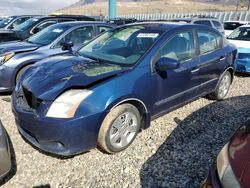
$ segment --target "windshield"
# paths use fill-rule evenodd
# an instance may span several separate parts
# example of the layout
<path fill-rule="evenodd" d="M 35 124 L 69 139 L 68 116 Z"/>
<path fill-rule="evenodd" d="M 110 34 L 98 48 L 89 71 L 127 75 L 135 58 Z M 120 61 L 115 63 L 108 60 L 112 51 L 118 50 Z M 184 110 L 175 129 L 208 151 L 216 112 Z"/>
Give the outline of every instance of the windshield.
<path fill-rule="evenodd" d="M 53 25 L 49 27 L 48 27 L 34 35 L 27 40 L 28 42 L 42 45 L 46 45 L 50 44 L 60 36 L 67 30 L 71 27 L 67 25 L 62 25 L 58 24 L 60 25 Z"/>
<path fill-rule="evenodd" d="M 91 57 L 102 61 L 121 65 L 130 66 L 135 64 L 149 49 L 161 35 L 163 32 L 163 30 L 156 29 L 156 27 L 150 27 L 150 25 L 139 25 L 137 26 L 128 26 L 109 31 L 105 33 L 98 37 L 88 44 L 81 49 L 80 48 L 79 54 L 83 56 Z"/>
<path fill-rule="evenodd" d="M 227 22 L 225 23 L 224 24 L 224 29 L 227 30 L 234 30 L 239 27 L 245 24 L 237 22 Z"/>
<path fill-rule="evenodd" d="M 250 41 L 250 27 L 241 27 L 239 28 L 238 28 L 231 33 L 228 37 L 228 39 L 235 40 L 245 40 Z"/>
<path fill-rule="evenodd" d="M 7 18 L 6 18 L 1 21 L 0 22 L 0 28 L 3 28 L 7 26 L 14 18 L 13 17 L 9 17 Z"/>
<path fill-rule="evenodd" d="M 21 24 L 16 26 L 13 30 L 18 31 L 24 31 L 28 29 L 34 25 L 35 23 L 39 21 L 39 18 L 33 18 L 29 19 Z"/>

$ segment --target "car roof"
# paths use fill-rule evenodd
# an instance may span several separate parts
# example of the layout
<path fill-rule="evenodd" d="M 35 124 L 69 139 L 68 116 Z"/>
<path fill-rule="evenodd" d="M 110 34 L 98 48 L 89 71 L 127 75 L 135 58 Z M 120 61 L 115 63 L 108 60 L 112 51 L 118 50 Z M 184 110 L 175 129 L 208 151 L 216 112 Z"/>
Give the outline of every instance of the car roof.
<path fill-rule="evenodd" d="M 72 27 L 80 25 L 90 25 L 99 24 L 112 26 L 116 27 L 114 26 L 116 25 L 108 23 L 99 21 L 72 21 L 68 22 L 64 22 L 56 24 L 58 25 L 67 26 L 72 26 Z"/>
<path fill-rule="evenodd" d="M 67 18 L 71 19 L 69 18 L 74 19 L 78 19 L 76 18 L 82 19 L 86 19 L 84 18 L 89 19 L 93 19 L 91 17 L 85 16 L 71 15 L 57 15 L 59 16 L 55 15 L 51 15 L 53 16 L 36 16 L 33 18 L 39 19 L 43 19 L 58 18 Z"/>
<path fill-rule="evenodd" d="M 249 21 L 238 21 L 240 20 L 232 21 L 234 20 L 230 21 L 231 20 L 227 21 L 224 21 L 224 23 L 250 23 Z"/>
<path fill-rule="evenodd" d="M 159 21 L 161 22 L 157 22 L 151 21 L 153 22 L 143 22 L 128 24 L 124 26 L 120 26 L 123 27 L 125 27 L 129 25 L 138 25 L 149 26 L 155 30 L 164 31 L 168 31 L 173 29 L 184 28 L 189 29 L 194 28 L 214 30 L 214 31 L 219 32 L 211 27 L 205 25 L 195 24 L 191 24 L 176 22 L 165 22 Z"/>
<path fill-rule="evenodd" d="M 240 26 L 241 28 L 246 27 L 248 27 L 246 28 L 250 27 L 250 24 L 248 24 Z"/>

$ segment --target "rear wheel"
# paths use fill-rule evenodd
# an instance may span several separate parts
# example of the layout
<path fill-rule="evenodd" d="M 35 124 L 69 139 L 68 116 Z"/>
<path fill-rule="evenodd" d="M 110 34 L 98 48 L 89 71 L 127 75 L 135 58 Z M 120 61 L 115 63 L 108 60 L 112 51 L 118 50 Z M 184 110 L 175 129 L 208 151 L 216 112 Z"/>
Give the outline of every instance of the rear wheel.
<path fill-rule="evenodd" d="M 19 82 L 21 77 L 26 70 L 32 66 L 33 65 L 28 65 L 24 67 L 17 73 L 16 80 L 16 84 Z"/>
<path fill-rule="evenodd" d="M 130 104 L 123 104 L 119 106 L 118 106 L 109 112 L 107 116 L 105 118 L 101 126 L 98 137 L 98 145 L 105 151 L 109 153 L 116 153 L 121 151 L 127 148 L 133 141 L 137 135 L 141 126 L 141 117 L 139 112 L 137 108 L 134 106 Z"/>
<path fill-rule="evenodd" d="M 229 91 L 231 83 L 232 83 L 232 77 L 230 72 L 228 71 L 226 71 L 223 75 L 219 81 L 219 82 L 214 92 L 208 95 L 209 98 L 215 100 L 221 100 L 225 98 Z"/>

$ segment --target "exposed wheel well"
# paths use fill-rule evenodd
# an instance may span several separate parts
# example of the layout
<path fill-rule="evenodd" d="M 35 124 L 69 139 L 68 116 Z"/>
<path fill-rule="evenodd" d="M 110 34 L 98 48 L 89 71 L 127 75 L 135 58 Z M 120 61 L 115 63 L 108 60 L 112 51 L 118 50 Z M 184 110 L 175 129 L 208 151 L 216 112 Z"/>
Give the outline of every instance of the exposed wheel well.
<path fill-rule="evenodd" d="M 14 81 L 15 85 L 16 83 L 17 77 L 20 72 L 25 68 L 28 66 L 32 66 L 30 65 L 35 64 L 31 62 L 31 63 L 25 65 L 21 67 L 20 68 L 16 73 Z"/>
<path fill-rule="evenodd" d="M 232 79 L 231 81 L 233 81 L 234 75 L 234 71 L 232 67 L 231 67 L 226 70 L 229 72 L 230 72 Z"/>
<path fill-rule="evenodd" d="M 125 103 L 127 103 L 131 104 L 137 108 L 140 113 L 142 120 L 141 118 L 142 123 L 142 127 L 140 128 L 144 129 L 144 122 L 146 117 L 147 111 L 147 109 L 144 103 L 141 101 L 134 99 L 130 99 L 123 101 L 114 106 L 113 108 L 115 108 L 115 107 Z"/>

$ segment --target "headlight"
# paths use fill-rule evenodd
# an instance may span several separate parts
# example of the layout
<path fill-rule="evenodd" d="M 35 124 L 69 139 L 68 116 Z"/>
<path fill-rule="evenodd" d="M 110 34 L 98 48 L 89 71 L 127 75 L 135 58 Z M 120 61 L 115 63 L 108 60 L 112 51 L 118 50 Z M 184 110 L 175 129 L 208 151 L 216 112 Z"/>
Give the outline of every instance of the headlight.
<path fill-rule="evenodd" d="M 16 53 L 12 52 L 10 53 L 5 54 L 1 56 L 0 57 L 0 64 L 3 64 L 12 58 L 15 54 Z"/>
<path fill-rule="evenodd" d="M 47 117 L 60 118 L 70 118 L 74 117 L 76 111 L 82 101 L 92 94 L 92 91 L 88 90 L 69 90 L 67 91 L 61 95 L 53 102 L 46 115 Z"/>
<path fill-rule="evenodd" d="M 217 167 L 218 175 L 222 185 L 222 187 L 231 188 L 240 188 L 239 182 L 238 181 L 235 176 L 230 164 L 229 160 L 228 151 L 228 144 L 226 144 L 223 148 L 219 154 L 217 158 Z"/>

